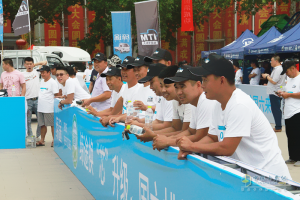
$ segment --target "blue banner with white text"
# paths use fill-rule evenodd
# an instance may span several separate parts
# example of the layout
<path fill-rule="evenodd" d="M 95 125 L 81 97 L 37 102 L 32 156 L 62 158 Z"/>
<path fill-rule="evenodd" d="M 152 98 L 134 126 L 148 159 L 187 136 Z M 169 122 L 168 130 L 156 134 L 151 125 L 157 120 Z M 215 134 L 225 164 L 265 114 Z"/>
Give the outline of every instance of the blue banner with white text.
<path fill-rule="evenodd" d="M 281 199 L 293 199 L 283 194 L 279 191 L 269 190 L 263 185 L 259 185 L 250 181 L 245 181 L 246 178 L 241 171 L 229 168 L 221 164 L 196 155 L 189 155 L 186 160 L 177 160 L 178 150 L 172 147 L 160 152 L 152 149 L 152 143 L 141 143 L 134 135 L 130 135 L 130 140 L 122 140 L 123 125 L 118 124 L 114 127 L 104 127 L 99 123 L 99 119 L 91 115 L 87 115 L 86 111 L 77 107 L 65 106 L 62 111 L 57 107 L 59 102 L 56 98 L 54 115 L 55 123 L 54 150 L 75 175 L 95 198 L 99 200 L 195 200 L 202 199 L 206 200 L 223 199 L 270 199 L 274 200 Z"/>
<path fill-rule="evenodd" d="M 122 61 L 124 58 L 128 56 L 132 56 L 132 50 L 131 29 L 131 13 L 130 11 L 120 12 L 111 12 L 112 20 L 113 41 L 113 46 L 114 54 L 118 55 Z"/>

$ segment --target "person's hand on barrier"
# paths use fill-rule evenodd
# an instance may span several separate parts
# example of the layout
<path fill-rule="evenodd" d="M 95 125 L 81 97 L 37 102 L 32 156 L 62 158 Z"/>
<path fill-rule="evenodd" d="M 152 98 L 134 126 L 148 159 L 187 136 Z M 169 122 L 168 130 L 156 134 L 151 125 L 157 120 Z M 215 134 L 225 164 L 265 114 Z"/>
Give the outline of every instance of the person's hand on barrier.
<path fill-rule="evenodd" d="M 192 148 L 193 143 L 190 139 L 185 136 L 181 136 L 183 137 L 178 138 L 176 141 L 177 146 L 181 149 L 179 150 L 187 151 L 191 151 L 191 146 Z"/>
<path fill-rule="evenodd" d="M 181 160 L 186 160 L 186 157 L 187 155 L 192 153 L 193 152 L 188 152 L 180 150 L 178 155 L 178 159 Z"/>
<path fill-rule="evenodd" d="M 83 99 L 82 102 L 83 102 L 82 105 L 83 107 L 88 106 L 91 104 L 90 100 L 88 99 Z"/>
<path fill-rule="evenodd" d="M 145 132 L 144 134 L 139 136 L 137 135 L 136 134 L 137 139 L 138 139 L 143 142 L 148 142 L 153 140 L 153 139 L 156 135 L 155 133 L 148 128 L 144 128 L 146 127 L 142 128 L 146 131 Z"/>
<path fill-rule="evenodd" d="M 109 125 L 112 127 L 114 127 L 114 123 L 119 123 L 120 119 L 119 117 L 112 117 L 109 121 Z"/>
<path fill-rule="evenodd" d="M 136 110 L 141 110 L 146 111 L 147 110 L 147 106 L 141 101 L 134 101 L 133 104 L 134 107 L 136 107 Z"/>
<path fill-rule="evenodd" d="M 100 117 L 102 118 L 98 121 L 105 127 L 107 127 L 108 123 L 109 125 L 109 119 L 111 118 L 107 117 L 103 116 L 104 117 Z"/>
<path fill-rule="evenodd" d="M 162 151 L 161 150 L 166 148 L 170 146 L 168 143 L 169 138 L 167 136 L 163 135 L 156 135 L 153 139 L 153 150 L 157 149 L 158 151 Z"/>
<path fill-rule="evenodd" d="M 130 122 L 125 122 L 125 127 L 124 131 L 131 134 L 127 128 L 127 125 L 132 125 L 132 120 L 128 121 Z"/>
<path fill-rule="evenodd" d="M 90 105 L 85 107 L 87 110 L 87 114 L 91 114 L 95 116 L 96 116 L 97 112 L 95 108 L 94 108 Z"/>
<path fill-rule="evenodd" d="M 58 108 L 62 110 L 62 109 L 64 106 L 64 104 L 61 104 L 59 101 Z"/>

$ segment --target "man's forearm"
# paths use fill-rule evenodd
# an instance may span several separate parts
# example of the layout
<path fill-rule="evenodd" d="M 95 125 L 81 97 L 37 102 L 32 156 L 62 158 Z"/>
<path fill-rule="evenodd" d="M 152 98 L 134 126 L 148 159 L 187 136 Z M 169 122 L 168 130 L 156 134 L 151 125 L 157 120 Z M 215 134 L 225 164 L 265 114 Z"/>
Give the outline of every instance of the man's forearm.
<path fill-rule="evenodd" d="M 4 89 L 3 88 L 3 84 L 1 82 L 0 86 L 0 90 Z"/>
<path fill-rule="evenodd" d="M 270 76 L 271 75 L 267 75 L 267 77 L 266 77 L 268 81 L 272 83 L 274 85 L 276 85 L 278 83 L 274 81 L 273 80 Z"/>
<path fill-rule="evenodd" d="M 25 96 L 26 92 L 26 86 L 22 86 L 22 89 L 21 96 Z"/>
<path fill-rule="evenodd" d="M 92 102 L 102 102 L 110 98 L 111 96 L 111 92 L 106 92 L 102 93 L 102 94 L 92 98 L 90 98 L 91 103 Z"/>
<path fill-rule="evenodd" d="M 187 137 L 193 142 L 197 142 L 199 141 L 206 136 L 207 136 L 208 132 L 208 129 L 210 128 L 204 128 L 196 130 L 196 133 Z"/>
<path fill-rule="evenodd" d="M 171 126 L 172 124 L 171 123 L 173 122 L 162 122 L 164 123 L 153 124 L 152 127 L 154 131 L 156 130 L 160 130 Z"/>
<path fill-rule="evenodd" d="M 90 82 L 89 88 L 89 92 L 92 93 L 94 83 L 92 82 Z"/>
<path fill-rule="evenodd" d="M 101 111 L 100 111 L 96 113 L 96 116 L 100 117 L 104 116 L 108 116 L 112 114 L 112 108 L 111 107 L 105 110 Z"/>
<path fill-rule="evenodd" d="M 156 134 L 160 134 L 173 132 L 177 131 L 171 126 L 172 127 L 168 127 L 160 130 L 155 131 Z"/>

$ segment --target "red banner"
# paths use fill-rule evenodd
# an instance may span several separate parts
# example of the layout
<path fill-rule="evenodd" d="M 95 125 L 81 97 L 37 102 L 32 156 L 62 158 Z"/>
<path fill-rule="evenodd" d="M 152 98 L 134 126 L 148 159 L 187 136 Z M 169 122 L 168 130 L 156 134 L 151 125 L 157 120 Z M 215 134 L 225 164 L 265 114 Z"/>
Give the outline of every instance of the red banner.
<path fill-rule="evenodd" d="M 166 49 L 167 50 L 171 53 L 172 57 L 173 61 L 172 59 L 172 64 L 175 64 L 175 59 L 176 61 L 175 55 L 176 57 L 176 53 L 177 52 L 170 50 L 169 42 L 167 42 L 163 40 L 161 42 L 161 47 L 162 49 Z"/>
<path fill-rule="evenodd" d="M 197 63 L 201 57 L 201 52 L 209 49 L 208 48 L 207 42 L 205 42 L 205 39 L 207 39 L 208 33 L 208 24 L 206 21 L 204 24 L 200 24 L 200 28 L 197 26 L 196 26 L 194 35 L 195 53 L 195 62 Z"/>
<path fill-rule="evenodd" d="M 215 9 L 215 11 L 211 14 L 209 19 L 210 27 L 210 39 L 223 39 L 223 32 L 222 17 L 222 13 L 218 13 L 217 9 Z M 222 42 L 214 42 L 210 44 L 210 50 L 218 49 L 222 48 L 224 43 Z"/>
<path fill-rule="evenodd" d="M 6 22 L 4 24 L 4 33 L 11 33 L 11 20 L 6 20 Z"/>
<path fill-rule="evenodd" d="M 263 6 L 263 8 L 256 13 L 255 18 L 255 30 L 254 34 L 257 35 L 261 30 L 261 26 L 264 22 L 268 20 L 269 17 L 274 13 L 272 13 L 273 11 L 272 6 L 269 2 L 269 5 Z"/>
<path fill-rule="evenodd" d="M 105 52 L 104 43 L 102 39 L 100 39 L 100 43 L 95 45 L 95 50 L 92 52 L 91 57 L 91 58 L 95 57 L 95 54 L 99 52 L 100 52 L 104 53 Z M 93 11 L 88 11 L 88 25 L 89 25 L 93 22 L 95 21 L 95 12 Z M 91 29 L 92 28 L 89 28 L 89 32 Z"/>
<path fill-rule="evenodd" d="M 68 8 L 68 9 L 71 13 L 72 14 L 68 16 L 68 24 L 69 42 L 69 46 L 75 47 L 79 47 L 77 39 L 82 40 L 84 37 L 84 14 L 82 6 L 80 6 L 77 4 L 75 5 Z"/>
<path fill-rule="evenodd" d="M 189 63 L 191 62 L 191 37 L 188 33 L 184 32 L 181 32 L 181 30 L 179 27 L 177 34 L 177 61 L 179 62 L 185 60 Z"/>
<path fill-rule="evenodd" d="M 246 29 L 251 30 L 252 30 L 252 17 L 247 18 L 247 15 L 243 13 L 244 14 L 240 15 L 238 13 L 237 22 L 237 39 Z M 240 19 L 240 23 L 239 21 Z"/>
<path fill-rule="evenodd" d="M 181 13 L 181 31 L 194 31 L 193 16 L 193 11 L 192 0 L 182 0 Z"/>
<path fill-rule="evenodd" d="M 59 23 L 58 24 L 55 20 L 53 24 L 49 23 L 44 23 L 45 41 L 45 46 L 61 46 L 61 27 Z"/>
<path fill-rule="evenodd" d="M 288 4 L 287 4 L 283 2 L 277 2 L 277 6 L 276 6 L 277 8 L 276 15 L 283 14 L 288 14 L 286 15 L 290 16 L 290 12 L 291 2 L 290 0 Z"/>
<path fill-rule="evenodd" d="M 234 20 L 234 6 L 232 5 L 224 11 L 224 29 L 225 39 L 225 43 L 226 45 L 229 44 L 234 41 L 234 25 L 235 27 Z"/>

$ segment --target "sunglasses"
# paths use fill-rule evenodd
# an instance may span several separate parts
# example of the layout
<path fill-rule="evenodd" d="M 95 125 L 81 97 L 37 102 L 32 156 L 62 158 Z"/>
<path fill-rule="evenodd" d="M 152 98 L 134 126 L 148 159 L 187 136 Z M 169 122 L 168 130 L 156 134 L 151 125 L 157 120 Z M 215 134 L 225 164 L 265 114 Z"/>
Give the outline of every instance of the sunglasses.
<path fill-rule="evenodd" d="M 66 74 L 60 73 L 60 74 L 56 74 L 56 77 L 62 76 Z"/>

